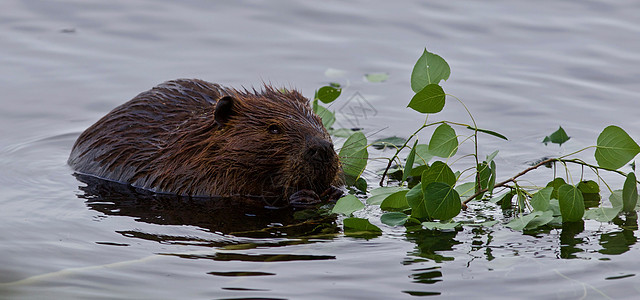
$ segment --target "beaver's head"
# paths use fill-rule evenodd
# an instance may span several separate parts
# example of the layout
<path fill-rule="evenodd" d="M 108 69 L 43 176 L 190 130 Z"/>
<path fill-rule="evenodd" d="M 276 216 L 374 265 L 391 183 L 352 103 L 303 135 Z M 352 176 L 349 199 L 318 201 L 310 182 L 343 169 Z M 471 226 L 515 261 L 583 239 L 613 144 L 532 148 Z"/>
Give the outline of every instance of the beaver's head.
<path fill-rule="evenodd" d="M 331 139 L 321 120 L 312 110 L 307 99 L 296 91 L 278 90 L 266 85 L 263 92 L 227 90 L 227 95 L 218 100 L 213 118 L 218 127 L 218 143 L 217 155 L 220 160 L 215 161 L 224 165 L 225 179 L 221 183 L 226 184 L 230 194 L 241 194 L 245 193 L 268 197 L 275 196 L 287 198 L 296 191 L 304 189 L 312 190 L 319 194 L 328 188 L 337 180 L 340 167 Z"/>

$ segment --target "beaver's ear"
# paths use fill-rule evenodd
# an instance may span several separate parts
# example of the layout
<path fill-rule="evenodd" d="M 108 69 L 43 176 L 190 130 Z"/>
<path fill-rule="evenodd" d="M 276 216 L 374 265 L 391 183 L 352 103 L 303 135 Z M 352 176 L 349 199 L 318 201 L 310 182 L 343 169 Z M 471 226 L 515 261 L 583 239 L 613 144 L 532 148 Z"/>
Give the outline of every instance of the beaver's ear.
<path fill-rule="evenodd" d="M 228 122 L 232 115 L 234 115 L 233 106 L 235 99 L 229 96 L 225 96 L 217 101 L 215 108 L 214 115 L 214 119 L 216 123 L 220 126 L 224 126 Z"/>

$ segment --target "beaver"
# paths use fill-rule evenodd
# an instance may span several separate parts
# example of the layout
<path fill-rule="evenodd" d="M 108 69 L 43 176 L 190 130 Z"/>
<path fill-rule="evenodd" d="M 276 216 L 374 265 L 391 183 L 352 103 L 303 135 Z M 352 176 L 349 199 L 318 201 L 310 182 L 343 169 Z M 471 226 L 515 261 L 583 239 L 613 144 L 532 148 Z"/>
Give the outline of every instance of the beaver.
<path fill-rule="evenodd" d="M 285 199 L 287 204 L 304 206 L 320 202 L 320 197 L 335 199 L 341 195 L 341 167 L 331 139 L 320 118 L 312 110 L 307 99 L 295 90 L 276 89 L 265 83 L 262 90 L 235 89 L 196 79 L 179 79 L 165 82 L 136 96 L 131 100 L 117 107 L 83 132 L 73 146 L 68 163 L 77 173 L 126 184 L 157 193 L 194 197 L 258 197 L 262 199 Z"/>

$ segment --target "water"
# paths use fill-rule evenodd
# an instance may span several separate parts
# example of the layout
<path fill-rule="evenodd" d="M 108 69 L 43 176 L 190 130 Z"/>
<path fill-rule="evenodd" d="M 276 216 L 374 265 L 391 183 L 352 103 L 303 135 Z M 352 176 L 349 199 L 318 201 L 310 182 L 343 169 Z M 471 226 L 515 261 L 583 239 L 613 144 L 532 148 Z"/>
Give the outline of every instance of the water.
<path fill-rule="evenodd" d="M 214 215 L 209 219 L 177 204 L 105 201 L 87 196 L 65 161 L 77 135 L 114 107 L 162 81 L 182 77 L 199 78 L 232 86 L 259 86 L 262 82 L 295 87 L 310 97 L 317 87 L 333 81 L 346 85 L 343 98 L 333 106 L 343 126 L 361 126 L 372 138 L 404 135 L 422 122 L 421 116 L 404 108 L 412 94 L 409 84 L 410 70 L 424 47 L 443 56 L 452 66 L 452 77 L 443 85 L 446 91 L 464 100 L 481 127 L 498 131 L 510 138 L 509 142 L 482 136 L 480 152 L 488 154 L 499 148 L 499 176 L 509 177 L 539 157 L 568 153 L 594 143 L 598 133 L 609 124 L 621 125 L 634 138 L 640 137 L 637 102 L 640 74 L 640 6 L 634 1 L 531 2 L 489 1 L 372 2 L 368 1 L 305 3 L 249 1 L 108 1 L 5 1 L 0 4 L 0 196 L 0 299 L 397 299 L 436 295 L 446 298 L 633 299 L 640 293 L 637 235 L 632 217 L 623 224 L 585 223 L 584 228 L 555 229 L 524 235 L 498 225 L 489 229 L 469 229 L 456 233 L 405 233 L 403 229 L 383 226 L 383 236 L 367 239 L 315 232 L 299 237 L 300 232 L 279 227 L 292 220 L 272 212 L 261 218 L 229 212 L 236 225 L 224 227 L 216 208 L 203 206 Z M 341 109 L 356 92 L 377 110 L 356 120 Z M 561 124 L 572 139 L 561 148 L 541 145 L 540 140 Z M 451 99 L 443 112 L 433 118 L 469 121 L 461 106 Z M 384 83 L 365 83 L 363 73 L 387 72 L 390 78 Z M 552 173 L 544 170 L 528 178 L 533 182 L 548 181 Z M 380 212 L 372 207 L 358 215 L 376 221 Z M 252 228 L 273 228 L 265 233 L 246 232 Z M 611 184 L 618 188 L 623 180 L 611 175 Z M 582 157 L 593 162 L 590 152 Z"/>

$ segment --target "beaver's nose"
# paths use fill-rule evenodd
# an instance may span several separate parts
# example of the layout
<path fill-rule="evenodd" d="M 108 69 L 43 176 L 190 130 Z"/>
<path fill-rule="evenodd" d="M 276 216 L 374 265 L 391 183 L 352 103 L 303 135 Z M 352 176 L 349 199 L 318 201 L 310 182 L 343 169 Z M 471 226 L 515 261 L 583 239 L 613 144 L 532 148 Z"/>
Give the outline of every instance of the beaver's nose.
<path fill-rule="evenodd" d="M 306 158 L 310 160 L 310 162 L 315 163 L 322 163 L 330 161 L 335 154 L 335 152 L 333 148 L 333 144 L 329 141 L 322 139 L 315 138 L 308 140 L 308 148 L 306 152 Z"/>

